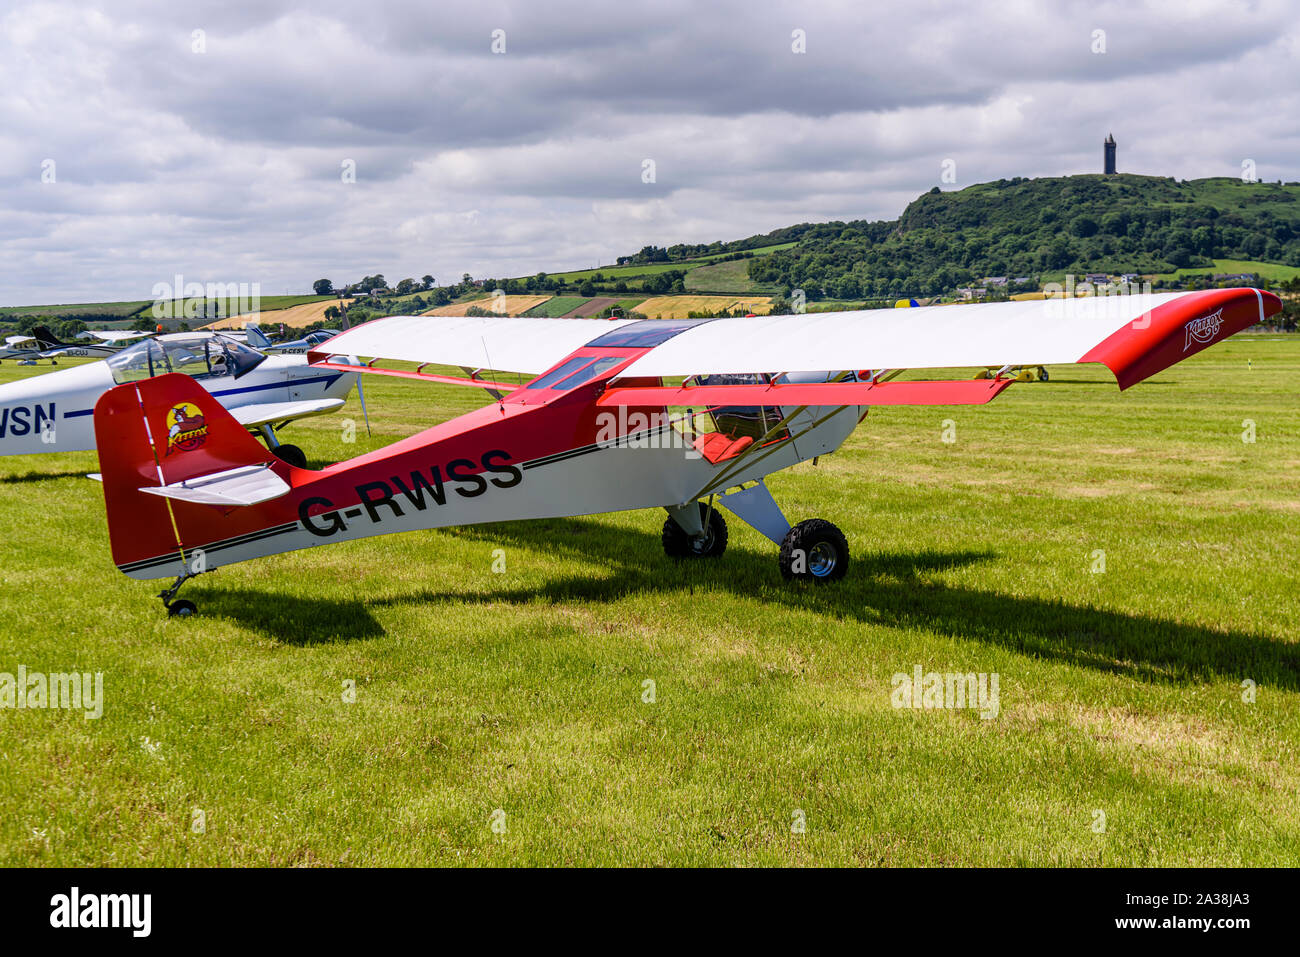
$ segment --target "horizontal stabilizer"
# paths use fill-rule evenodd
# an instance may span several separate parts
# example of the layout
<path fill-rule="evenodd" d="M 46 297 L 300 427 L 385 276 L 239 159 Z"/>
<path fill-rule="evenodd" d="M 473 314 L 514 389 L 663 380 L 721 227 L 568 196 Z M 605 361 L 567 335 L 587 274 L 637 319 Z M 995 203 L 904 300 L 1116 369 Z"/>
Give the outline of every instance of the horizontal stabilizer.
<path fill-rule="evenodd" d="M 139 491 L 154 495 L 200 504 L 223 506 L 248 506 L 280 497 L 290 491 L 290 486 L 270 469 L 269 463 L 249 466 L 243 466 L 189 479 L 178 483 L 157 487 L 141 487 Z"/>

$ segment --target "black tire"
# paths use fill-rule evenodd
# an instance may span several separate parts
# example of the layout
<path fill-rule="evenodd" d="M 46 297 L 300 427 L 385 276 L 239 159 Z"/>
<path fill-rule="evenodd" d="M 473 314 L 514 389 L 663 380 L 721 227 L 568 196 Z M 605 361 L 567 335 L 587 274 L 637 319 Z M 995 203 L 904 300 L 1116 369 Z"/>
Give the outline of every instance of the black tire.
<path fill-rule="evenodd" d="M 290 444 L 281 444 L 270 450 L 272 454 L 294 467 L 301 468 L 305 468 L 307 464 L 305 453 L 297 446 Z"/>
<path fill-rule="evenodd" d="M 184 599 L 172 601 L 168 607 L 168 613 L 169 617 L 189 617 L 194 615 L 197 611 L 196 605 L 191 601 Z"/>
<path fill-rule="evenodd" d="M 702 522 L 707 512 L 708 518 L 705 527 L 705 535 L 700 539 L 692 539 L 672 517 L 666 519 L 662 533 L 662 543 L 666 554 L 673 558 L 716 558 L 723 554 L 727 545 L 728 533 L 725 521 L 716 508 L 710 510 L 706 503 L 699 503 Z"/>
<path fill-rule="evenodd" d="M 1039 381 L 1049 381 L 1049 377 L 1048 370 L 1044 367 L 1040 366 L 1037 370 Z"/>
<path fill-rule="evenodd" d="M 820 519 L 804 520 L 791 528 L 783 540 L 779 555 L 779 562 L 782 575 L 786 580 L 808 580 L 821 584 L 843 578 L 848 569 L 850 557 L 847 539 L 833 523 Z"/>

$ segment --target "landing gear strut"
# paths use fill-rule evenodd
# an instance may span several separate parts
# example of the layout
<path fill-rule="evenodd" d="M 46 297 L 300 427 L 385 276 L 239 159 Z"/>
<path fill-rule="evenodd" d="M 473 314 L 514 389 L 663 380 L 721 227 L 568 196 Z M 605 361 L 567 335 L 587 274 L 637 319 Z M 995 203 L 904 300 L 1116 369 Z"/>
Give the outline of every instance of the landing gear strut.
<path fill-rule="evenodd" d="M 662 533 L 662 543 L 666 554 L 673 558 L 713 558 L 722 555 L 727 546 L 728 534 L 725 521 L 719 512 L 710 503 L 698 502 L 699 520 L 696 534 L 690 534 L 672 515 L 665 521 Z M 690 512 L 685 512 L 682 519 L 689 524 Z"/>
<path fill-rule="evenodd" d="M 167 610 L 169 617 L 189 617 L 195 614 L 197 610 L 195 603 L 186 599 L 175 600 L 175 597 L 181 587 L 192 575 L 188 572 L 180 574 L 173 584 L 158 595 Z"/>
<path fill-rule="evenodd" d="M 844 534 L 831 522 L 821 519 L 806 520 L 791 527 L 763 482 L 759 480 L 751 486 L 720 494 L 717 499 L 739 518 L 779 546 L 779 568 L 785 580 L 810 581 L 821 584 L 844 578 L 849 566 L 849 548 Z M 722 554 L 727 544 L 727 525 L 710 499 L 706 502 L 695 502 L 667 508 L 670 517 L 663 526 L 662 539 L 665 552 L 672 558 L 716 557 Z"/>

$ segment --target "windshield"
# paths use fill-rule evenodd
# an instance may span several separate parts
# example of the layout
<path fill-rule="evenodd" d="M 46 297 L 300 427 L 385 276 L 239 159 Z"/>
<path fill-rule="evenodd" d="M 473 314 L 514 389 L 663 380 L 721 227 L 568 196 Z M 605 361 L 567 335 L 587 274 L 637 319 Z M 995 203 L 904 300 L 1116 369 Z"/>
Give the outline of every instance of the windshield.
<path fill-rule="evenodd" d="M 127 382 L 137 381 L 170 371 L 161 349 L 154 340 L 146 340 L 117 353 L 106 360 L 115 382 L 119 384 Z"/>
<path fill-rule="evenodd" d="M 236 379 L 250 371 L 267 358 L 263 354 L 225 336 L 209 333 L 182 333 L 146 340 L 129 347 L 106 360 L 116 383 L 135 381 L 170 372 L 181 372 L 198 379 L 213 379 L 223 377 Z"/>
<path fill-rule="evenodd" d="M 580 356 L 568 360 L 552 371 L 530 383 L 526 388 L 531 389 L 544 389 L 551 388 L 558 381 L 572 374 L 592 361 L 594 357 L 586 356 Z"/>

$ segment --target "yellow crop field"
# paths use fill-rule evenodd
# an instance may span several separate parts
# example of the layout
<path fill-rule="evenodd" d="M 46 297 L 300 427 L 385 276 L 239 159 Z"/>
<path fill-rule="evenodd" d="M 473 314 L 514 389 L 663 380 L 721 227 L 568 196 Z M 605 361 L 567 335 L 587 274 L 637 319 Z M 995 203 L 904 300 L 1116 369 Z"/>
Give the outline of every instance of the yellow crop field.
<path fill-rule="evenodd" d="M 500 301 L 490 298 L 481 299 L 438 307 L 423 313 L 423 315 L 442 316 L 465 316 L 468 308 L 476 306 L 493 312 L 504 302 L 504 313 L 515 317 L 553 297 L 546 295 L 505 295 Z"/>
<path fill-rule="evenodd" d="M 652 319 L 687 318 L 690 312 L 708 311 L 715 312 L 722 310 L 734 311 L 739 308 L 762 315 L 767 314 L 771 307 L 771 297 L 743 296 L 678 295 L 653 297 L 634 307 L 634 311 L 641 313 Z"/>
<path fill-rule="evenodd" d="M 228 330 L 243 329 L 246 324 L 251 321 L 261 324 L 277 324 L 282 323 L 293 328 L 302 328 L 312 323 L 323 320 L 326 308 L 344 302 L 350 305 L 354 300 L 324 300 L 317 302 L 307 303 L 282 309 L 243 314 L 224 318 L 201 327 L 205 330 Z"/>

